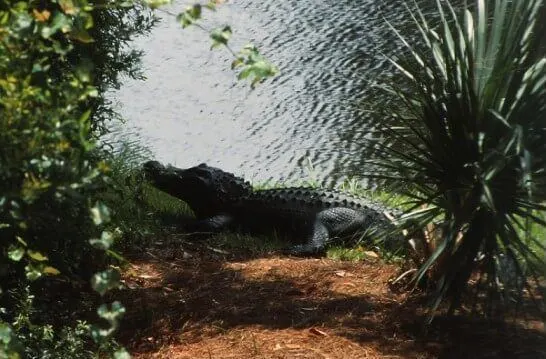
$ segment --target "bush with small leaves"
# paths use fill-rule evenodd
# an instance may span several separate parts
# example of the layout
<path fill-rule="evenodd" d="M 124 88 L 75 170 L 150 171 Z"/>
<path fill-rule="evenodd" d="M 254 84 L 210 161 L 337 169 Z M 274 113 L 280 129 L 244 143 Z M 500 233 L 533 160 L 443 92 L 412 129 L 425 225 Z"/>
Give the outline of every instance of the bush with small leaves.
<path fill-rule="evenodd" d="M 117 325 L 117 319 L 109 323 L 115 327 L 96 332 L 97 347 L 89 346 L 91 329 L 84 323 L 65 323 L 64 328 L 46 323 L 55 313 L 47 314 L 46 306 L 36 307 L 36 303 L 55 293 L 47 293 L 48 277 L 56 276 L 73 285 L 92 278 L 93 273 L 107 265 L 107 253 L 114 254 L 111 247 L 115 237 L 114 224 L 109 222 L 109 209 L 96 200 L 108 183 L 109 165 L 101 159 L 96 140 L 105 130 L 105 121 L 114 115 L 104 97 L 104 90 L 119 85 L 118 76 L 122 72 L 138 76 L 138 53 L 124 48 L 123 44 L 135 36 L 148 30 L 153 22 L 152 14 L 138 3 L 97 3 L 66 0 L 34 2 L 15 2 L 2 0 L 0 4 L 0 149 L 0 270 L 0 295 L 4 306 L 0 312 L 0 357 L 15 358 L 19 355 L 62 358 L 67 357 L 91 357 L 108 346 L 112 331 Z M 93 281 L 94 289 L 100 292 L 115 286 L 119 276 L 112 268 L 99 275 L 101 281 Z M 108 310 L 101 307 L 98 313 L 101 317 L 124 314 L 118 303 Z"/>

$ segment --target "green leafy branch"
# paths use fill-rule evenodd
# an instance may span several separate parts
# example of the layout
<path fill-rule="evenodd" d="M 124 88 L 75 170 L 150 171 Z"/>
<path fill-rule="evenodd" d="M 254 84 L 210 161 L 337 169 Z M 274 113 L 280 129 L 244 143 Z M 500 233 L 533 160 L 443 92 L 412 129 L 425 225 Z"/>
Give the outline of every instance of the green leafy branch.
<path fill-rule="evenodd" d="M 242 69 L 238 76 L 239 79 L 244 79 L 248 78 L 251 79 L 251 87 L 254 88 L 256 84 L 264 80 L 277 74 L 278 70 L 275 66 L 270 63 L 260 54 L 258 49 L 254 45 L 248 44 L 240 51 L 231 65 L 232 69 L 241 67 Z"/>
<path fill-rule="evenodd" d="M 114 301 L 111 305 L 103 304 L 97 309 L 97 314 L 109 324 L 109 328 L 102 328 L 94 324 L 90 328 L 91 335 L 94 341 L 100 345 L 106 345 L 108 340 L 115 332 L 119 327 L 121 319 L 125 312 L 124 306 L 118 301 Z M 92 288 L 102 296 L 108 291 L 119 287 L 121 278 L 120 273 L 116 268 L 112 267 L 94 274 L 91 280 Z M 90 214 L 93 221 L 96 226 L 101 226 L 111 222 L 111 216 L 109 208 L 101 202 L 97 202 L 90 210 Z M 110 248 L 114 243 L 116 237 L 120 233 L 113 233 L 104 229 L 101 234 L 100 238 L 94 238 L 89 240 L 90 244 L 97 249 L 105 251 L 111 254 Z M 116 359 L 126 359 L 131 358 L 129 354 L 124 348 L 120 348 L 112 355 Z"/>
<path fill-rule="evenodd" d="M 204 4 L 196 3 L 188 7 L 182 12 L 178 14 L 174 14 L 168 11 L 162 9 L 163 12 L 175 16 L 177 22 L 181 25 L 183 29 L 190 26 L 194 26 L 208 33 L 212 41 L 211 50 L 222 46 L 228 50 L 235 59 L 231 65 L 231 69 L 240 69 L 238 76 L 239 80 L 249 79 L 251 82 L 251 88 L 255 88 L 257 84 L 264 81 L 268 78 L 275 76 L 278 72 L 278 68 L 271 63 L 261 54 L 256 46 L 248 44 L 238 51 L 234 51 L 229 45 L 229 41 L 232 35 L 232 30 L 230 26 L 226 25 L 222 27 L 210 30 L 203 26 L 198 21 L 202 19 L 204 9 L 211 11 L 215 11 L 220 1 L 211 0 Z M 163 5 L 170 4 L 172 0 L 146 0 L 146 4 L 153 9 L 157 9 Z"/>

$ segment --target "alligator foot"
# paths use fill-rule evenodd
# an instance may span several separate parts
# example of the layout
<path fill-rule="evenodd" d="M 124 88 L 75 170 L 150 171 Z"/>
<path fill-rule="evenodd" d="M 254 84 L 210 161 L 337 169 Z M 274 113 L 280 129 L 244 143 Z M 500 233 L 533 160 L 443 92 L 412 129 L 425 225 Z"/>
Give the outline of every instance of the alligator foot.
<path fill-rule="evenodd" d="M 299 245 L 293 246 L 282 251 L 286 255 L 301 257 L 323 257 L 325 254 L 325 248 L 321 247 L 316 247 L 312 245 L 308 244 Z"/>

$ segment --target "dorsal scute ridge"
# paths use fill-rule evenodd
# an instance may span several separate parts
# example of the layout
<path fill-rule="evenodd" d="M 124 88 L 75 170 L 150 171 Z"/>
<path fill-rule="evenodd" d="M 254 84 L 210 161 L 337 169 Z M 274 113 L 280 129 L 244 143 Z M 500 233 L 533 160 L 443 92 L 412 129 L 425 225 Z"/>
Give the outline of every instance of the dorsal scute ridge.
<path fill-rule="evenodd" d="M 285 188 L 279 188 L 255 190 L 251 194 L 251 199 L 260 199 L 267 198 L 273 200 L 279 200 L 285 202 L 293 202 L 317 206 L 328 207 L 345 207 L 359 209 L 371 209 L 379 211 L 389 211 L 386 207 L 365 197 L 361 197 L 335 189 L 326 189 L 306 187 L 289 187 Z"/>

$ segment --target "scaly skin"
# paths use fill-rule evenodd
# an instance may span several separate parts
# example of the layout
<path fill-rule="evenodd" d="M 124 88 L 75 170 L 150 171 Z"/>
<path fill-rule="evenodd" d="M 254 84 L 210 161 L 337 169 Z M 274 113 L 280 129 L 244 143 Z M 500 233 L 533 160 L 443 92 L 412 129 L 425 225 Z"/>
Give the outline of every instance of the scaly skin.
<path fill-rule="evenodd" d="M 290 248 L 289 253 L 297 255 L 310 255 L 322 252 L 327 244 L 336 238 L 345 237 L 362 237 L 365 233 L 382 228 L 391 228 L 392 224 L 386 213 L 393 213 L 385 208 L 364 198 L 356 197 L 339 191 L 298 187 L 261 190 L 254 190 L 248 182 L 222 170 L 202 164 L 185 170 L 170 166 L 166 167 L 156 161 L 148 161 L 143 166 L 146 177 L 159 189 L 186 202 L 193 210 L 197 219 L 194 228 L 205 231 L 220 231 L 226 229 L 242 230 L 253 233 L 276 230 L 296 238 L 305 238 L 306 242 Z M 402 248 L 405 244 L 400 235 L 385 242 L 391 247 Z"/>

